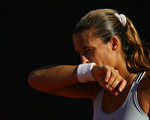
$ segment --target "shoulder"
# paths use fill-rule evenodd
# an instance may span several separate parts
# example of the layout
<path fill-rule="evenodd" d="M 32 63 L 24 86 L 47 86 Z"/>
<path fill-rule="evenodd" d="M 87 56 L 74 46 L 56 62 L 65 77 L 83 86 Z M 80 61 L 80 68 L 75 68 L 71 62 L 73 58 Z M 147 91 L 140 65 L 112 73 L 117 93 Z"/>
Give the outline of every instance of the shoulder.
<path fill-rule="evenodd" d="M 101 89 L 102 87 L 97 83 L 99 82 L 92 82 L 86 85 L 91 88 L 91 92 L 89 93 L 91 93 L 91 97 L 92 101 L 95 101 L 95 99 L 98 93 Z"/>
<path fill-rule="evenodd" d="M 139 85 L 139 91 L 147 95 L 149 98 L 150 100 L 150 71 L 147 71 L 144 76 Z"/>
<path fill-rule="evenodd" d="M 149 102 L 150 104 L 150 71 L 146 72 L 146 74 L 143 80 L 144 84 L 145 91 L 148 97 Z"/>
<path fill-rule="evenodd" d="M 142 91 L 143 89 L 145 91 L 146 89 L 146 92 L 149 88 L 150 90 L 150 71 L 147 71 L 143 77 L 140 83 L 140 87 Z"/>
<path fill-rule="evenodd" d="M 143 85 L 142 89 L 145 91 L 149 92 L 150 88 L 150 71 L 147 71 L 144 76 L 141 82 L 142 87 Z"/>
<path fill-rule="evenodd" d="M 144 76 L 139 85 L 138 90 L 138 99 L 141 106 L 145 112 L 146 113 L 148 114 L 150 110 L 150 106 L 149 108 L 150 104 L 150 71 L 147 71 Z"/>

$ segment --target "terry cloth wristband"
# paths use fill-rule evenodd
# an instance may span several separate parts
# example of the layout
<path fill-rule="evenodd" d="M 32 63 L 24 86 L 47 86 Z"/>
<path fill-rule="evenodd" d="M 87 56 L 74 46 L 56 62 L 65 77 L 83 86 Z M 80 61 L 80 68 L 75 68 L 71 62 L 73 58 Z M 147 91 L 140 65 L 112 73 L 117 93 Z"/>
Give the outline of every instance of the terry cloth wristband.
<path fill-rule="evenodd" d="M 83 83 L 92 81 L 96 81 L 95 80 L 92 73 L 92 69 L 94 65 L 97 65 L 94 63 L 90 63 L 86 64 L 80 64 L 77 69 L 77 77 L 79 82 Z"/>

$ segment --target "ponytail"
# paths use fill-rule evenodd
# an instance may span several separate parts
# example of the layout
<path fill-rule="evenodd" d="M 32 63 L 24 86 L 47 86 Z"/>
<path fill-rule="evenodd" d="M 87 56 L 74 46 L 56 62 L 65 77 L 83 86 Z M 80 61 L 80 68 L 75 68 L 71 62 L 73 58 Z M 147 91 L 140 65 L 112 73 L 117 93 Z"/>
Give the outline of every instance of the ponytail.
<path fill-rule="evenodd" d="M 125 56 L 127 64 L 127 66 L 128 70 L 136 73 L 143 71 L 149 71 L 150 69 L 150 63 L 148 59 L 149 58 L 146 58 L 142 44 L 139 36 L 134 26 L 129 18 L 127 18 L 127 22 L 126 27 L 127 25 L 126 32 L 126 37 L 123 42 L 124 42 L 124 46 L 122 47 L 124 52 L 125 52 Z"/>
<path fill-rule="evenodd" d="M 125 16 L 119 16 L 119 20 L 118 17 L 118 15 L 116 10 L 110 9 L 99 9 L 91 11 L 84 16 L 78 23 L 75 28 L 74 34 L 75 33 L 81 32 L 83 31 L 92 28 L 94 28 L 93 36 L 98 37 L 104 38 L 102 42 L 106 43 L 110 40 L 112 36 L 118 36 L 121 42 L 123 53 L 124 51 L 124 56 L 126 61 L 127 67 L 129 71 L 134 73 L 138 73 L 142 71 L 149 71 L 150 69 L 150 64 L 148 60 L 145 55 L 143 46 L 142 45 L 141 41 L 137 32 L 134 26 L 129 18 Z M 126 21 L 121 21 L 124 20 Z"/>

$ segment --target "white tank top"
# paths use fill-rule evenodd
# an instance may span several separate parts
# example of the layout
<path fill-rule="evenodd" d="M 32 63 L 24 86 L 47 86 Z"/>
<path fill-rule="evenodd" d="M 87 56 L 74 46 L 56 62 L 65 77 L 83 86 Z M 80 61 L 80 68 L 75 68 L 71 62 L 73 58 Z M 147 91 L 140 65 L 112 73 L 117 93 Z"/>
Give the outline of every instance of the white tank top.
<path fill-rule="evenodd" d="M 97 95 L 93 105 L 94 105 L 94 113 L 93 120 L 149 120 L 149 118 L 144 112 L 140 106 L 138 102 L 137 95 L 137 93 L 138 85 L 145 73 L 146 72 L 143 72 L 139 74 L 138 75 L 133 83 L 127 96 L 124 102 L 115 112 L 109 113 L 104 112 L 102 106 L 102 102 L 103 94 L 105 89 L 104 88 L 100 90 L 100 91 Z"/>

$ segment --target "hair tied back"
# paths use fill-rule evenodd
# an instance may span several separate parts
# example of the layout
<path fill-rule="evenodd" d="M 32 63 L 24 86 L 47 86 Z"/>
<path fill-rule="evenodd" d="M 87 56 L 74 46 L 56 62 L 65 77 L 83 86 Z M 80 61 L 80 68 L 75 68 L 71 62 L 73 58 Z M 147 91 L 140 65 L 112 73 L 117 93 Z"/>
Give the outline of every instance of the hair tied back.
<path fill-rule="evenodd" d="M 119 20 L 124 27 L 126 24 L 126 16 L 123 14 L 114 13 L 114 14 Z"/>

